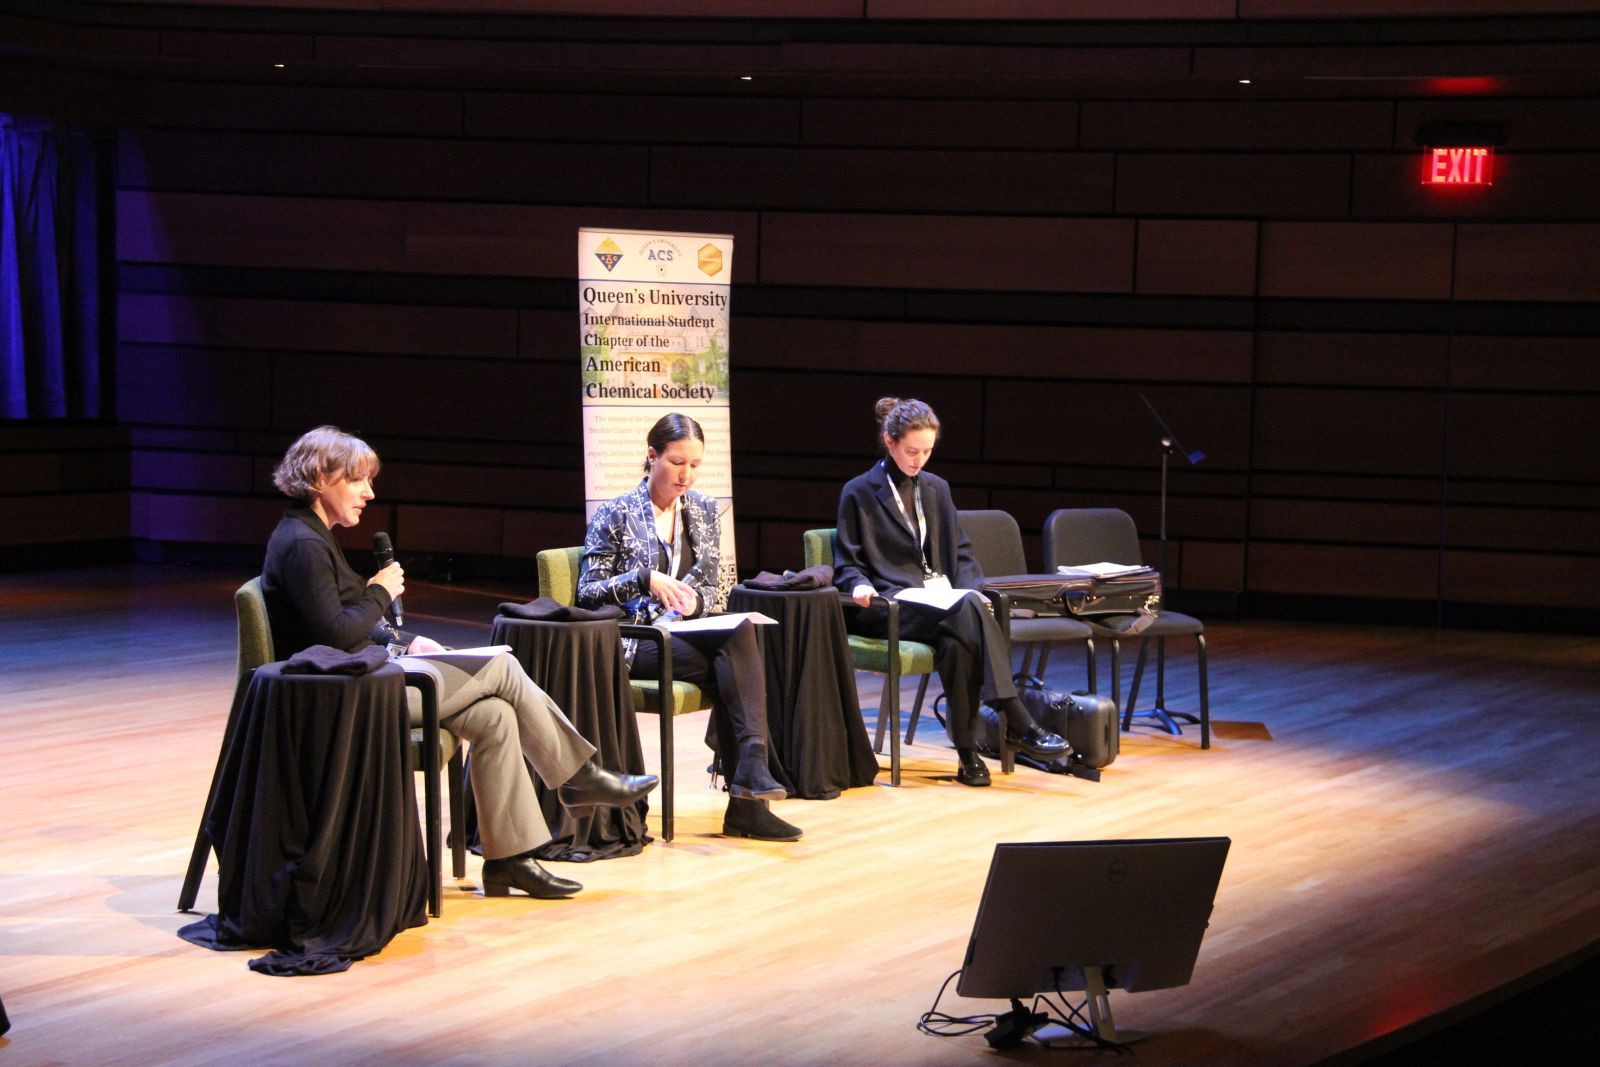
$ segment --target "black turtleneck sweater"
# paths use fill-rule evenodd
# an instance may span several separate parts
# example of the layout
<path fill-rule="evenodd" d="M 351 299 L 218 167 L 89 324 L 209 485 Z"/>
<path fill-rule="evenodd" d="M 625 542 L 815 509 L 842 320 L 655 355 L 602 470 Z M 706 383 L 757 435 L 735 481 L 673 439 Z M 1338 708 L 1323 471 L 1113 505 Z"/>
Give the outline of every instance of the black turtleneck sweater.
<path fill-rule="evenodd" d="M 276 656 L 283 660 L 312 645 L 327 645 L 352 653 L 373 643 L 386 643 L 396 632 L 384 617 L 391 599 L 387 590 L 358 576 L 349 565 L 331 531 L 308 505 L 291 505 L 270 538 L 261 576 Z"/>

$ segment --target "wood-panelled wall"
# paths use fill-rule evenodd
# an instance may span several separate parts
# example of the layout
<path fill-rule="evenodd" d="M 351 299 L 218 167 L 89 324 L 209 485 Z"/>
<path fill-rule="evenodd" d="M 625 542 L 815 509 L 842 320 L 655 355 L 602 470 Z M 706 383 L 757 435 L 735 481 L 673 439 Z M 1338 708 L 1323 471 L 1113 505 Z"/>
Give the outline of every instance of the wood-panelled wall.
<path fill-rule="evenodd" d="M 574 233 L 580 225 L 733 233 L 733 442 L 741 566 L 747 570 L 798 565 L 802 529 L 832 524 L 838 486 L 872 457 L 871 401 L 885 392 L 927 398 L 945 421 L 935 468 L 954 483 L 961 506 L 1006 508 L 1020 519 L 1035 560 L 1043 517 L 1058 506 L 1123 506 L 1155 538 L 1160 460 L 1142 392 L 1205 462 L 1171 469 L 1169 582 L 1208 607 L 1275 611 L 1379 599 L 1399 617 L 1589 617 L 1600 578 L 1600 456 L 1590 440 L 1600 406 L 1600 100 L 1584 96 L 1384 95 L 1257 99 L 1241 84 L 1226 99 L 1064 98 L 795 94 L 614 93 L 599 73 L 585 92 L 166 81 L 145 85 L 116 136 L 117 421 L 131 436 L 131 533 L 151 541 L 259 544 L 280 510 L 268 482 L 272 462 L 295 433 L 327 420 L 364 433 L 385 457 L 378 507 L 352 545 L 386 526 L 406 552 L 519 559 L 582 536 Z M 1498 122 L 1507 134 L 1492 188 L 1425 189 L 1413 131 L 1428 121 Z M 267 37 L 167 33 L 168 48 L 273 50 Z M 374 63 L 423 47 L 414 37 L 363 43 Z M 1190 53 L 1190 67 L 1221 64 L 1222 48 Z M 1343 68 L 1360 70 L 1364 49 L 1350 47 Z"/>

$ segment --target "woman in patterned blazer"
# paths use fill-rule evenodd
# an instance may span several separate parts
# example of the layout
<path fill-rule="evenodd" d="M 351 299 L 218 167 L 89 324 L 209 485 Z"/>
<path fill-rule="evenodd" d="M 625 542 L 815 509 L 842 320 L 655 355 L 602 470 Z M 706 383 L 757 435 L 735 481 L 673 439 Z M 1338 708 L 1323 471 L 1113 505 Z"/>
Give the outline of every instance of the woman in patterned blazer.
<path fill-rule="evenodd" d="M 705 454 L 704 434 L 696 420 L 674 412 L 659 419 L 648 434 L 644 477 L 637 488 L 600 506 L 588 526 L 577 591 L 579 606 L 619 605 L 639 624 L 719 614 L 726 600 L 720 584 L 720 529 L 716 499 L 691 490 Z M 731 630 L 675 634 L 671 641 L 674 677 L 702 683 L 712 695 L 719 762 L 731 794 L 722 829 L 725 835 L 772 840 L 795 840 L 803 832 L 772 813 L 767 802 L 788 795 L 769 771 L 764 671 L 753 624 L 746 620 Z M 625 649 L 633 676 L 653 677 L 658 664 L 656 646 L 627 641 Z"/>

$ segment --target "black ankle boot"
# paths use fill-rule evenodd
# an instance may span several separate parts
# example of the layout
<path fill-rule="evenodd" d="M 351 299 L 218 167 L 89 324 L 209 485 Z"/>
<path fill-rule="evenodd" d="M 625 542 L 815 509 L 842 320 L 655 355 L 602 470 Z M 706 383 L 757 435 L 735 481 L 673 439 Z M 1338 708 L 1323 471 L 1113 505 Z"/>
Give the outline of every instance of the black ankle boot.
<path fill-rule="evenodd" d="M 724 836 L 773 841 L 794 841 L 802 837 L 803 831 L 772 813 L 766 801 L 732 796 L 726 810 L 722 832 Z"/>
<path fill-rule="evenodd" d="M 545 899 L 559 899 L 573 895 L 582 889 L 581 884 L 552 874 L 540 865 L 530 854 L 484 861 L 481 873 L 485 897 L 503 897 L 509 895 L 509 888 L 517 888 L 531 897 Z"/>
<path fill-rule="evenodd" d="M 657 776 L 620 774 L 601 768 L 591 759 L 558 788 L 558 796 L 562 805 L 570 809 L 578 809 L 599 806 L 616 807 L 632 804 L 656 787 L 658 780 Z"/>
<path fill-rule="evenodd" d="M 733 797 L 766 800 L 782 800 L 788 795 L 786 789 L 771 776 L 768 765 L 767 747 L 764 741 L 754 740 L 741 743 L 738 763 L 735 774 L 728 784 L 729 792 Z"/>

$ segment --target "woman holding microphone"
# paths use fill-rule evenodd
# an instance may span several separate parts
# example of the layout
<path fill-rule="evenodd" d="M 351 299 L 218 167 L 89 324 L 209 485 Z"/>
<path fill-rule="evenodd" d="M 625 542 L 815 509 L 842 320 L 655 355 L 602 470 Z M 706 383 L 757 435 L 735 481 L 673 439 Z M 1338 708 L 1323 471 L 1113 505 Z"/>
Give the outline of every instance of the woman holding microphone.
<path fill-rule="evenodd" d="M 261 578 L 276 652 L 283 659 L 316 644 L 354 652 L 373 644 L 388 645 L 405 670 L 429 673 L 435 681 L 441 724 L 471 744 L 473 786 L 483 847 L 482 880 L 486 896 L 505 896 L 511 887 L 538 898 L 561 898 L 578 892 L 582 885 L 550 873 L 533 858 L 533 851 L 551 838 L 523 763 L 524 756 L 568 808 L 633 804 L 657 785 L 657 777 L 616 774 L 593 763 L 594 749 L 509 654 L 451 654 L 431 638 L 397 631 L 383 616 L 404 590 L 404 569 L 393 561 L 365 581 L 349 566 L 331 530 L 356 525 L 374 495 L 372 484 L 381 464 L 367 443 L 328 425 L 307 432 L 291 446 L 274 472 L 274 485 L 295 501 L 272 533 Z"/>

